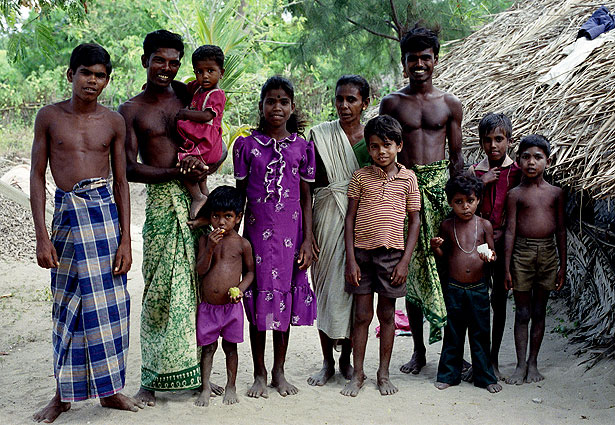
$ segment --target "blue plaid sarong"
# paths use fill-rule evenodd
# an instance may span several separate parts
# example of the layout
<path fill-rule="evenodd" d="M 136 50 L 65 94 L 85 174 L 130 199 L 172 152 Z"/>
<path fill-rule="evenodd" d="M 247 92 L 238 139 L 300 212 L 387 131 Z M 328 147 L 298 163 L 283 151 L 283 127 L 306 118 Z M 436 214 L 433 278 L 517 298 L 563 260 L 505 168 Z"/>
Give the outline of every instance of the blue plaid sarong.
<path fill-rule="evenodd" d="M 124 387 L 126 358 L 128 352 L 130 299 L 126 287 L 127 275 L 115 276 L 111 273 L 120 238 L 117 208 L 106 180 L 98 178 L 84 180 L 76 184 L 70 193 L 57 189 L 55 197 L 55 211 L 53 219 L 51 240 L 58 254 L 59 267 L 51 270 L 51 290 L 53 298 L 53 327 L 54 371 L 62 401 L 67 402 L 114 395 Z"/>

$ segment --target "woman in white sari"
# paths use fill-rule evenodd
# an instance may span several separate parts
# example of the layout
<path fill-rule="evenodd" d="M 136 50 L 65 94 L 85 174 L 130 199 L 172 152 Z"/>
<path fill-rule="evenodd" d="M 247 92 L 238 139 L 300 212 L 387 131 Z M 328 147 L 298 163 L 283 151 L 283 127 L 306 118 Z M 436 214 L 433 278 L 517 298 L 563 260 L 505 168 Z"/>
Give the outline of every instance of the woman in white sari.
<path fill-rule="evenodd" d="M 317 163 L 313 212 L 313 229 L 316 243 L 320 250 L 319 260 L 311 266 L 312 280 L 317 299 L 318 313 L 317 322 L 323 355 L 323 368 L 307 380 L 310 385 L 324 385 L 335 373 L 335 361 L 333 355 L 333 349 L 336 344 L 342 348 L 339 363 L 340 372 L 347 379 L 351 378 L 353 369 L 351 363 L 352 295 L 346 293 L 344 289 L 345 249 L 344 238 L 344 222 L 347 206 L 347 188 L 353 172 L 359 168 L 369 164 L 370 160 L 363 134 L 363 126 L 360 121 L 362 112 L 369 106 L 369 85 L 365 79 L 357 75 L 344 75 L 336 83 L 335 104 L 339 119 L 334 121 L 323 123 L 311 129 L 307 140 L 313 140 L 316 150 Z"/>

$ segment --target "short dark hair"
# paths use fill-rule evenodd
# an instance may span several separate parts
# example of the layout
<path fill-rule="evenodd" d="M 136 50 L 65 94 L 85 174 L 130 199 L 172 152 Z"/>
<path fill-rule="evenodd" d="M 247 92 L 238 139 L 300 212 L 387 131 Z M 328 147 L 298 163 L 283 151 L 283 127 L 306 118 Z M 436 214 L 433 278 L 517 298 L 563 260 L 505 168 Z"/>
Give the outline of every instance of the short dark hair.
<path fill-rule="evenodd" d="M 382 140 L 388 140 L 393 141 L 398 145 L 400 145 L 402 140 L 402 129 L 400 123 L 393 117 L 386 115 L 379 115 L 368 121 L 364 129 L 364 137 L 369 147 L 369 138 L 374 135 L 378 137 Z"/>
<path fill-rule="evenodd" d="M 269 78 L 262 86 L 260 96 L 260 103 L 262 104 L 268 91 L 278 89 L 282 89 L 289 97 L 294 104 L 294 88 L 292 82 L 286 78 L 277 75 Z M 306 122 L 295 107 L 295 112 L 290 116 L 286 124 L 287 130 L 291 133 L 296 133 L 301 134 L 305 128 Z M 265 119 L 261 114 L 257 131 L 263 131 L 265 127 Z"/>
<path fill-rule="evenodd" d="M 180 60 L 184 54 L 184 46 L 182 38 L 179 34 L 173 33 L 166 30 L 157 30 L 147 34 L 143 42 L 144 56 L 149 57 L 160 48 L 171 48 L 180 52 Z"/>
<path fill-rule="evenodd" d="M 79 66 L 90 66 L 98 64 L 102 64 L 105 66 L 107 75 L 110 76 L 112 69 L 112 65 L 109 53 L 100 45 L 93 43 L 83 43 L 74 48 L 71 54 L 69 65 L 70 69 L 75 73 Z"/>
<path fill-rule="evenodd" d="M 362 99 L 363 102 L 368 99 L 370 95 L 370 88 L 369 84 L 366 79 L 359 75 L 342 75 L 338 80 L 336 84 L 336 91 L 341 86 L 348 85 L 352 85 L 357 88 Z"/>
<path fill-rule="evenodd" d="M 226 185 L 215 188 L 209 195 L 207 201 L 204 207 L 199 211 L 199 215 L 210 216 L 212 212 L 223 211 L 233 211 L 237 214 L 243 213 L 244 208 L 244 199 L 241 195 L 240 191 L 234 187 Z"/>
<path fill-rule="evenodd" d="M 479 123 L 478 127 L 479 137 L 480 140 L 489 133 L 496 130 L 497 128 L 501 128 L 504 132 L 507 138 L 510 139 L 512 135 L 512 125 L 511 121 L 507 115 L 500 113 L 489 113 L 483 117 Z"/>
<path fill-rule="evenodd" d="M 551 152 L 550 144 L 547 138 L 541 135 L 536 134 L 532 134 L 522 138 L 518 147 L 517 154 L 518 156 L 524 151 L 529 148 L 533 147 L 537 147 L 542 150 L 545 154 L 548 159 Z"/>
<path fill-rule="evenodd" d="M 438 57 L 440 46 L 437 31 L 417 25 L 403 35 L 400 41 L 401 55 L 402 63 L 408 53 L 420 51 L 430 48 L 432 48 L 434 53 L 434 57 Z"/>
<path fill-rule="evenodd" d="M 224 54 L 222 50 L 219 46 L 211 45 L 202 45 L 195 50 L 192 55 L 192 62 L 193 66 L 196 66 L 196 62 L 202 61 L 210 59 L 215 61 L 218 66 L 223 70 L 224 64 Z"/>
<path fill-rule="evenodd" d="M 446 193 L 447 199 L 449 203 L 456 194 L 462 194 L 467 196 L 474 194 L 479 200 L 482 196 L 482 192 L 484 186 L 482 180 L 475 176 L 468 174 L 460 174 L 451 178 L 450 178 L 446 184 L 444 189 Z"/>

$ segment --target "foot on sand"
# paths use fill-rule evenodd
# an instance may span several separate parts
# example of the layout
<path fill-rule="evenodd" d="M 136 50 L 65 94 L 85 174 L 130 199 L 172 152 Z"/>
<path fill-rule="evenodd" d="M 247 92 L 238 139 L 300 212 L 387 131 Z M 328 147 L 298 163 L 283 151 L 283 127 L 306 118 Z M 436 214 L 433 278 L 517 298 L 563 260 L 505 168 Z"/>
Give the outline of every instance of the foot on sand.
<path fill-rule="evenodd" d="M 497 393 L 501 391 L 502 390 L 502 386 L 500 384 L 496 383 L 495 384 L 491 384 L 487 385 L 486 389 L 491 393 Z"/>
<path fill-rule="evenodd" d="M 358 394 L 364 383 L 366 376 L 363 374 L 360 376 L 354 373 L 351 379 L 343 388 L 340 393 L 346 396 L 356 397 Z"/>
<path fill-rule="evenodd" d="M 447 383 L 439 382 L 435 382 L 434 386 L 438 389 L 441 390 L 443 390 L 449 388 L 451 385 Z"/>
<path fill-rule="evenodd" d="M 462 366 L 461 379 L 466 382 L 473 382 L 473 369 L 471 364 L 464 359 L 462 363 Z"/>
<path fill-rule="evenodd" d="M 420 373 L 421 369 L 426 365 L 426 358 L 425 353 L 419 353 L 415 351 L 412 356 L 411 360 L 407 363 L 401 366 L 400 369 L 403 373 L 409 373 L 416 374 Z"/>
<path fill-rule="evenodd" d="M 390 395 L 394 394 L 398 392 L 398 388 L 392 384 L 387 373 L 387 375 L 377 375 L 377 385 L 381 395 L 385 396 L 386 395 Z"/>
<path fill-rule="evenodd" d="M 288 395 L 293 395 L 297 394 L 299 390 L 295 386 L 291 384 L 286 380 L 283 372 L 272 372 L 272 379 L 271 383 L 272 387 L 276 388 L 280 395 L 284 397 Z"/>
<path fill-rule="evenodd" d="M 528 371 L 527 365 L 523 365 L 523 366 L 518 365 L 515 370 L 513 374 L 504 381 L 508 384 L 520 385 L 523 384 Z"/>
<path fill-rule="evenodd" d="M 235 386 L 227 386 L 225 389 L 223 401 L 224 406 L 225 405 L 229 405 L 234 404 L 239 402 L 239 400 L 236 393 L 236 389 Z"/>
<path fill-rule="evenodd" d="M 198 398 L 197 399 L 194 403 L 195 406 L 202 407 L 206 407 L 209 405 L 210 399 L 212 395 L 212 390 L 211 386 L 203 386 Z"/>
<path fill-rule="evenodd" d="M 45 407 L 33 415 L 33 420 L 37 422 L 51 423 L 62 413 L 68 411 L 71 407 L 71 402 L 62 402 L 60 398 L 59 394 L 56 394 Z"/>
<path fill-rule="evenodd" d="M 247 395 L 253 398 L 260 398 L 258 397 L 268 398 L 268 395 L 266 381 L 266 377 L 256 376 L 252 387 L 248 390 Z"/>
<path fill-rule="evenodd" d="M 134 397 L 135 400 L 142 403 L 147 406 L 155 406 L 156 402 L 155 393 L 152 391 L 145 389 L 141 387 L 138 392 Z"/>
<path fill-rule="evenodd" d="M 353 376 L 354 369 L 351 363 L 349 362 L 343 362 L 341 359 L 339 363 L 339 368 L 340 372 L 344 377 L 347 381 L 348 380 L 352 379 L 352 374 Z"/>
<path fill-rule="evenodd" d="M 503 381 L 507 378 L 499 371 L 499 366 L 496 364 L 492 364 L 493 369 L 496 377 L 499 381 Z"/>
<path fill-rule="evenodd" d="M 202 197 L 197 198 L 193 198 L 190 209 L 190 219 L 194 220 L 196 217 L 198 213 L 205 204 L 207 200 L 208 197 L 204 195 L 200 196 Z"/>
<path fill-rule="evenodd" d="M 536 365 L 528 364 L 527 373 L 525 378 L 525 382 L 528 383 L 540 382 L 540 381 L 544 380 L 544 376 L 540 374 L 538 370 Z"/>
<path fill-rule="evenodd" d="M 324 363 L 322 369 L 318 372 L 307 379 L 308 384 L 312 386 L 321 386 L 325 385 L 328 380 L 335 374 L 335 368 L 333 364 Z"/>
<path fill-rule="evenodd" d="M 108 408 L 119 410 L 125 410 L 129 411 L 136 412 L 145 407 L 144 403 L 134 398 L 124 395 L 120 393 L 117 393 L 111 396 L 102 398 L 101 397 L 100 402 L 101 406 Z"/>

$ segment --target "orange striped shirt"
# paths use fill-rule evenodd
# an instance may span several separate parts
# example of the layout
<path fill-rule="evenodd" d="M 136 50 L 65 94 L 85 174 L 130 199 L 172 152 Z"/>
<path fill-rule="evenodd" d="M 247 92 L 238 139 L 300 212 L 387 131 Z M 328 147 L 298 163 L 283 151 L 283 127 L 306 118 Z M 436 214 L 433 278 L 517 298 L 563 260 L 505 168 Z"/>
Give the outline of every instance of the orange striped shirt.
<path fill-rule="evenodd" d="M 381 247 L 404 250 L 405 246 L 404 229 L 404 223 L 407 213 L 421 210 L 421 202 L 415 173 L 396 162 L 399 172 L 390 179 L 383 170 L 375 165 L 364 167 L 354 172 L 349 185 L 347 194 L 349 198 L 358 199 L 359 203 L 355 223 L 354 241 L 355 247 L 365 249 L 373 249 Z"/>

